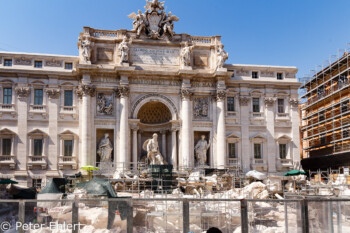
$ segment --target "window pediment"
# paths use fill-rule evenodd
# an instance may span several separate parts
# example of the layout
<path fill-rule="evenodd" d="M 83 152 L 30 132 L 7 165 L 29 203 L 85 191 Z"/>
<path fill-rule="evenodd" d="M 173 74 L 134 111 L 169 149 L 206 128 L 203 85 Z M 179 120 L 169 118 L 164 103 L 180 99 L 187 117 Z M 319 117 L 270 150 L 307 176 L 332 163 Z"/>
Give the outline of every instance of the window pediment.
<path fill-rule="evenodd" d="M 277 141 L 280 142 L 284 141 L 282 142 L 287 142 L 292 140 L 292 138 L 287 135 L 283 135 L 279 137 L 275 140 Z"/>
<path fill-rule="evenodd" d="M 266 139 L 264 135 L 260 134 L 257 134 L 255 135 L 251 137 L 250 136 L 250 141 L 257 142 L 262 142 L 266 141 Z"/>
<path fill-rule="evenodd" d="M 44 132 L 39 129 L 35 129 L 28 133 L 28 136 L 32 137 L 37 136 L 47 137 L 48 136 L 47 133 Z"/>
<path fill-rule="evenodd" d="M 18 135 L 16 133 L 6 128 L 0 130 L 0 135 Z"/>

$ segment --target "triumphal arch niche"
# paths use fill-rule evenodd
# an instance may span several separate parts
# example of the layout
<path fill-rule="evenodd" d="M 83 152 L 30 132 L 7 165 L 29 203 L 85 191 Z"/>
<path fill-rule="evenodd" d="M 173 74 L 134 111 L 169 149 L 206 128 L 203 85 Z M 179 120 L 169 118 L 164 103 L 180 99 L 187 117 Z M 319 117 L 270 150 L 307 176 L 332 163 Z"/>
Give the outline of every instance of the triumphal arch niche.
<path fill-rule="evenodd" d="M 164 159 L 164 163 L 172 164 L 175 169 L 193 168 L 197 165 L 224 168 L 226 159 L 225 102 L 227 90 L 226 83 L 233 74 L 223 66 L 229 55 L 224 49 L 220 36 L 203 37 L 175 33 L 175 23 L 180 19 L 170 12 L 165 11 L 164 2 L 154 1 L 146 1 L 145 11 L 128 14 L 133 21 L 131 30 L 102 30 L 84 27 L 84 31 L 80 34 L 78 43 L 80 59 L 77 69 L 82 78 L 79 90 L 82 102 L 80 115 L 82 151 L 80 160 L 84 166 L 102 161 L 113 164 L 116 168 L 136 168 L 136 163 L 144 159 L 149 153 L 147 144 L 149 139 L 158 140 L 157 149 Z M 94 106 L 92 112 L 90 106 Z"/>

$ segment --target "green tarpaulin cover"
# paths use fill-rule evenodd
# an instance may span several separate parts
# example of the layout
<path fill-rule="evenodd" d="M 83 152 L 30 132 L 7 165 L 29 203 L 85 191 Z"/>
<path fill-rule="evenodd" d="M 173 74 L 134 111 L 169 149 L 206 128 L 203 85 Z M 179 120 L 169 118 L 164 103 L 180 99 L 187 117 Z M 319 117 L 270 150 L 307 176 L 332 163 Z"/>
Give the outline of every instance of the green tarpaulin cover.
<path fill-rule="evenodd" d="M 284 174 L 284 176 L 291 176 L 302 175 L 306 175 L 306 172 L 298 170 L 292 170 Z"/>
<path fill-rule="evenodd" d="M 90 194 L 102 196 L 107 196 L 111 198 L 116 198 L 117 196 L 108 180 L 106 179 L 95 177 L 93 179 L 87 182 L 85 182 L 77 184 L 77 188 L 81 188 L 86 190 L 88 194 Z"/>

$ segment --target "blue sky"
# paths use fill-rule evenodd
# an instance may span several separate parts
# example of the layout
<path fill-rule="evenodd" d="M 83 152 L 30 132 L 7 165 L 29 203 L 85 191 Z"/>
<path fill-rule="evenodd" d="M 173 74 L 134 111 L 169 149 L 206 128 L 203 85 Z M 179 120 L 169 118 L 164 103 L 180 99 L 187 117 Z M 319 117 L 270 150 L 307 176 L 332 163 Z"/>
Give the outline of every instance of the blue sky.
<path fill-rule="evenodd" d="M 244 64 L 279 65 L 296 66 L 300 69 L 297 77 L 302 77 L 317 65 L 320 65 L 333 54 L 337 54 L 339 49 L 345 49 L 347 44 L 350 40 L 350 0 L 210 0 L 166 0 L 166 9 L 179 17 L 180 21 L 175 23 L 175 32 L 206 36 L 215 35 L 222 35 L 222 41 L 230 55 L 227 63 Z M 7 51 L 77 55 L 77 40 L 83 26 L 89 26 L 94 28 L 115 30 L 121 28 L 132 29 L 132 22 L 126 15 L 141 8 L 145 5 L 145 0 L 101 0 L 97 1 L 87 0 L 14 0 L 8 1 L 0 0 L 0 51 Z"/>

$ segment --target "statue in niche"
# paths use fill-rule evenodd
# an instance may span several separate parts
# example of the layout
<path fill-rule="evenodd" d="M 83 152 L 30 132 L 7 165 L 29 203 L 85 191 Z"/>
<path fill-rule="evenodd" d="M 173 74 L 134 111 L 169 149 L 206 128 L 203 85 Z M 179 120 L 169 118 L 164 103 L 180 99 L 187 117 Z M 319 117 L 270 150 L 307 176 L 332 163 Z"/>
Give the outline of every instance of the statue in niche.
<path fill-rule="evenodd" d="M 100 157 L 100 162 L 111 162 L 111 154 L 113 150 L 113 147 L 111 142 L 109 138 L 109 134 L 107 132 L 104 136 L 103 140 L 102 138 L 99 144 L 99 149 L 98 147 L 97 153 Z"/>
<path fill-rule="evenodd" d="M 228 59 L 228 53 L 223 49 L 224 47 L 224 45 L 220 44 L 222 45 L 219 45 L 217 52 L 217 68 L 223 68 L 224 65 L 226 60 Z"/>
<path fill-rule="evenodd" d="M 82 51 L 82 55 L 83 57 L 85 62 L 89 62 L 90 61 L 91 53 L 91 43 L 89 39 L 88 38 L 84 38 L 86 39 L 81 42 Z"/>
<path fill-rule="evenodd" d="M 203 118 L 208 117 L 209 106 L 208 103 L 208 99 L 204 98 L 196 98 L 194 101 L 194 114 L 195 118 Z"/>
<path fill-rule="evenodd" d="M 132 43 L 132 38 L 128 43 L 127 40 L 127 36 L 124 36 L 123 41 L 119 44 L 118 49 L 118 54 L 120 57 L 120 64 L 125 63 L 129 63 L 129 48 Z"/>
<path fill-rule="evenodd" d="M 201 138 L 202 139 L 198 141 L 194 149 L 195 149 L 195 156 L 197 160 L 197 166 L 202 166 L 206 165 L 207 159 L 207 151 L 209 148 L 211 143 L 210 142 L 209 140 L 209 144 L 205 139 L 205 135 L 202 135 Z"/>
<path fill-rule="evenodd" d="M 111 115 L 113 110 L 113 102 L 111 98 L 109 98 L 107 99 L 105 95 L 101 93 L 99 93 L 97 99 L 97 109 L 98 113 L 101 113 L 105 115 Z"/>
<path fill-rule="evenodd" d="M 158 140 L 158 135 L 155 133 L 154 133 L 152 138 L 145 141 L 143 145 L 143 149 L 147 151 L 147 158 L 151 166 L 152 165 L 163 165 L 167 164 L 163 157 L 159 151 Z"/>
<path fill-rule="evenodd" d="M 194 47 L 195 46 L 189 46 L 189 43 L 187 42 L 185 42 L 185 46 L 182 48 L 181 53 L 181 62 L 182 66 L 186 67 L 187 66 L 191 66 L 191 55 L 193 51 Z"/>

